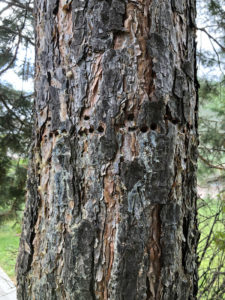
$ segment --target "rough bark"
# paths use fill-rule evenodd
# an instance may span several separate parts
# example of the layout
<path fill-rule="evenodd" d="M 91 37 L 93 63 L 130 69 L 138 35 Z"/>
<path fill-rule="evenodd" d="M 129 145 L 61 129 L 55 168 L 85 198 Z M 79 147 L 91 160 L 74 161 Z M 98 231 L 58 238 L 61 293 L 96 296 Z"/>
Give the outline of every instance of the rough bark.
<path fill-rule="evenodd" d="M 197 117 L 197 88 L 195 58 L 195 0 L 189 0 L 109 0 L 68 0 L 36 0 L 35 6 L 36 22 L 36 100 L 35 104 L 36 118 L 34 141 L 28 178 L 28 190 L 23 229 L 17 265 L 18 299 L 66 299 L 87 300 L 91 299 L 132 300 L 153 299 L 174 300 L 195 299 L 197 290 L 196 255 L 196 246 L 198 235 L 196 224 L 196 201 Z"/>

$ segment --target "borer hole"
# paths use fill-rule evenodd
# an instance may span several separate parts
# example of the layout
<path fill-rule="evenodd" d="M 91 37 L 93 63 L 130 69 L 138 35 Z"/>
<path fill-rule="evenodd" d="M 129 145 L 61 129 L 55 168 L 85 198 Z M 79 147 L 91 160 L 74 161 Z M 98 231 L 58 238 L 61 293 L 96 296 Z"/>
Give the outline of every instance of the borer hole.
<path fill-rule="evenodd" d="M 104 132 L 104 128 L 100 125 L 97 130 L 98 130 L 99 133 L 103 133 Z"/>
<path fill-rule="evenodd" d="M 90 127 L 89 132 L 92 133 L 94 132 L 94 128 L 92 127 Z"/>
<path fill-rule="evenodd" d="M 152 123 L 150 127 L 152 131 L 153 130 L 156 130 L 157 128 L 157 124 L 156 123 Z"/>
<path fill-rule="evenodd" d="M 128 127 L 128 131 L 133 132 L 137 129 L 136 128 L 135 126 L 131 127 Z"/>
<path fill-rule="evenodd" d="M 179 122 L 179 120 L 177 119 L 173 119 L 172 122 L 174 125 L 178 124 Z"/>
<path fill-rule="evenodd" d="M 87 115 L 85 115 L 84 118 L 84 120 L 89 120 L 91 118 Z"/>
<path fill-rule="evenodd" d="M 140 129 L 140 131 L 144 133 L 148 131 L 148 127 L 145 125 L 143 125 Z"/>
<path fill-rule="evenodd" d="M 128 121 L 133 121 L 134 119 L 134 114 L 129 114 L 127 118 Z"/>

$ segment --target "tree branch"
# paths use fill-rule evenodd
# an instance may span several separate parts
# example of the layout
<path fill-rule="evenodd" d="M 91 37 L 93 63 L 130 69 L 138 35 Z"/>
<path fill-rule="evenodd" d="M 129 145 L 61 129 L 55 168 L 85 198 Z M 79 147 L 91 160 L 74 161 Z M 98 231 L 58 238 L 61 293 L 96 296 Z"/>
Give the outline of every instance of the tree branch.
<path fill-rule="evenodd" d="M 201 160 L 207 165 L 212 168 L 218 169 L 221 170 L 225 170 L 225 167 L 216 166 L 212 164 L 202 156 L 200 154 L 198 155 Z"/>
<path fill-rule="evenodd" d="M 206 150 L 210 152 L 211 151 L 225 152 L 225 150 L 218 148 L 210 148 L 203 146 L 205 147 L 199 146 L 199 149 Z"/>
<path fill-rule="evenodd" d="M 209 33 L 208 32 L 205 28 L 202 28 L 196 27 L 196 29 L 202 31 L 203 32 L 211 39 L 225 52 L 225 47 L 221 44 Z"/>
<path fill-rule="evenodd" d="M 1 101 L 4 105 L 7 110 L 21 123 L 21 125 L 25 126 L 26 125 L 14 112 L 8 105 L 5 100 L 4 100 L 2 96 L 0 96 L 0 99 Z"/>
<path fill-rule="evenodd" d="M 6 30 L 7 30 L 7 31 L 16 35 L 18 35 L 18 32 L 15 31 L 10 28 L 9 28 L 5 26 L 0 26 L 0 30 L 1 28 Z M 25 39 L 26 40 L 32 45 L 34 46 L 35 44 L 30 38 L 22 34 L 20 34 L 21 38 Z"/>
<path fill-rule="evenodd" d="M 2 0 L 1 1 L 12 6 L 14 6 L 20 8 L 25 9 L 30 12 L 33 13 L 33 8 L 30 7 L 28 3 L 28 5 L 25 5 L 18 1 L 14 0 L 10 1 Z"/>
<path fill-rule="evenodd" d="M 0 71 L 0 76 L 5 72 L 11 68 L 16 59 L 18 52 L 21 40 L 21 36 L 19 34 L 19 37 L 15 51 L 13 57 L 9 63 L 5 68 Z"/>
<path fill-rule="evenodd" d="M 18 40 L 14 54 L 12 59 L 6 67 L 0 71 L 0 76 L 5 72 L 10 69 L 13 64 L 15 61 L 17 57 L 18 52 L 22 37 L 21 34 L 25 26 L 27 17 L 27 12 L 29 11 L 25 10 L 25 13 L 23 23 L 21 27 L 18 31 L 18 38 L 19 36 Z M 16 0 L 12 0 L 15 1 L 16 3 Z M 29 5 L 30 1 L 28 4 Z"/>

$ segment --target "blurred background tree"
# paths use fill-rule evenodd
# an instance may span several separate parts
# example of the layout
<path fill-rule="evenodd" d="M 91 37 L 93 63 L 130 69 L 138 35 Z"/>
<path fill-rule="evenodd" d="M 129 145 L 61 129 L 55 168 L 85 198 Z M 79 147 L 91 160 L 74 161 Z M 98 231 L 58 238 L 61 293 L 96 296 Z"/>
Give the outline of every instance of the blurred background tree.
<path fill-rule="evenodd" d="M 32 86 L 29 92 L 23 89 L 17 90 L 16 84 L 11 81 L 12 86 L 3 79 L 12 74 L 12 70 L 18 74 L 18 81 L 25 81 L 33 76 L 33 61 L 29 58 L 28 53 L 34 45 L 33 15 L 32 2 L 19 0 L 2 0 L 0 8 L 0 74 L 1 78 L 0 83 L 0 167 L 1 171 L 0 176 L 0 222 L 6 219 L 16 219 L 23 206 L 24 202 L 27 161 L 27 157 L 31 134 L 32 112 L 32 96 L 33 98 Z"/>
<path fill-rule="evenodd" d="M 199 229 L 201 234 L 198 248 L 199 264 L 199 290 L 198 299 L 205 299 L 214 300 L 225 299 L 225 194 L 224 190 L 225 166 L 225 81 L 225 6 L 223 0 L 198 0 L 198 34 L 199 38 L 198 59 L 200 88 L 199 93 L 199 135 L 200 139 L 199 152 L 199 163 L 198 176 L 199 192 L 198 211 Z M 207 43 L 208 47 L 204 47 Z"/>

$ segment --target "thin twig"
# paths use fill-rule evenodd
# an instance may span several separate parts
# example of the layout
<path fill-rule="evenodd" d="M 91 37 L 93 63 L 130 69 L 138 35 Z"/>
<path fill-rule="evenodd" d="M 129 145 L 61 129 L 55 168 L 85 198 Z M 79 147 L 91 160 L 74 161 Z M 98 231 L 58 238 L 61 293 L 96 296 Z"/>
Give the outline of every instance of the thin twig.
<path fill-rule="evenodd" d="M 200 154 L 198 155 L 201 160 L 207 165 L 212 168 L 218 169 L 221 170 L 225 170 L 225 167 L 218 166 L 214 165 L 207 160 L 201 155 Z"/>
<path fill-rule="evenodd" d="M 4 29 L 11 33 L 18 35 L 18 32 L 13 30 L 12 29 L 5 26 L 0 26 L 0 29 Z M 20 34 L 21 37 L 26 40 L 32 45 L 34 46 L 35 44 L 30 38 L 25 35 Z"/>
<path fill-rule="evenodd" d="M 11 1 L 1 0 L 3 2 L 10 5 L 20 8 L 25 9 L 30 12 L 33 13 L 33 8 L 29 6 L 30 2 L 30 0 L 27 6 L 27 4 L 25 5 L 20 2 L 15 0 Z"/>
<path fill-rule="evenodd" d="M 16 115 L 12 109 L 10 109 L 10 108 L 6 102 L 0 94 L 0 101 L 2 101 L 2 102 L 6 108 L 23 126 L 26 126 L 26 124 Z"/>
<path fill-rule="evenodd" d="M 196 27 L 196 29 L 201 31 L 205 33 L 207 36 L 208 34 L 208 37 L 214 41 L 225 53 L 225 47 L 221 44 L 209 33 L 208 32 L 205 28 L 202 28 Z"/>

